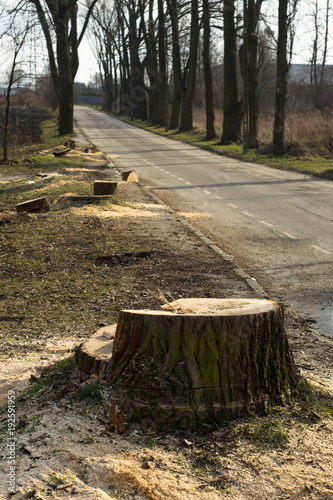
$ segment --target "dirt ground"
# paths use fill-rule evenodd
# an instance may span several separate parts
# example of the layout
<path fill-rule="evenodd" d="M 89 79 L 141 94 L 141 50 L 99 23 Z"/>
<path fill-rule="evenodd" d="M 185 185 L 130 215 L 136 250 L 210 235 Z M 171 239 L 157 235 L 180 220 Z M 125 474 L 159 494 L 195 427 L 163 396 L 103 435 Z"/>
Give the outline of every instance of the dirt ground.
<path fill-rule="evenodd" d="M 2 350 L 0 375 L 1 405 L 10 404 L 3 407 L 0 424 L 4 460 L 0 464 L 0 498 L 71 499 L 219 499 L 333 499 L 333 382 L 332 341 L 316 333 L 300 318 L 285 318 L 290 345 L 302 376 L 310 382 L 308 388 L 292 406 L 275 408 L 265 415 L 252 415 L 205 434 L 155 432 L 153 428 L 134 424 L 122 435 L 110 434 L 105 411 L 108 387 L 93 379 L 88 379 L 77 372 L 74 359 L 75 348 L 99 328 L 116 322 L 118 311 L 125 308 L 161 308 L 160 292 L 173 299 L 182 297 L 255 298 L 255 292 L 233 272 L 234 264 L 217 254 L 164 206 L 158 203 L 137 184 L 120 183 L 114 200 L 89 205 L 57 200 L 66 192 L 85 194 L 91 190 L 93 179 L 114 179 L 118 174 L 102 160 L 79 170 L 66 169 L 51 175 L 1 181 L 0 215 L 0 334 Z M 13 211 L 14 203 L 44 195 L 50 199 L 52 208 L 49 212 L 16 217 Z M 182 216 L 192 223 L 206 215 L 189 213 Z M 10 435 L 13 412 L 16 419 L 15 436 Z M 16 485 L 12 493 L 8 489 L 14 477 Z"/>

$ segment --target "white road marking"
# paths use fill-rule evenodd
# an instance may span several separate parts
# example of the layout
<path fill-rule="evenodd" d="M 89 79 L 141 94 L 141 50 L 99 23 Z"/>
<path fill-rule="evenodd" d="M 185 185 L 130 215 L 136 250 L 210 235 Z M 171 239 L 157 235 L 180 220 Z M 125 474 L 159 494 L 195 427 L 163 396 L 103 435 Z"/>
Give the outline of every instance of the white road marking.
<path fill-rule="evenodd" d="M 214 195 L 215 198 L 219 200 L 223 200 L 224 199 L 216 195 L 215 197 Z"/>
<path fill-rule="evenodd" d="M 273 225 L 265 221 L 260 221 L 261 223 L 269 227 L 275 227 Z"/>
<path fill-rule="evenodd" d="M 312 245 L 312 249 L 313 248 L 316 250 L 320 251 L 325 254 L 329 255 L 333 255 L 332 254 L 331 252 L 314 245 Z"/>
<path fill-rule="evenodd" d="M 185 184 L 189 185 L 193 185 L 189 182 L 185 181 Z"/>
<path fill-rule="evenodd" d="M 181 178 L 176 178 L 180 181 L 183 181 L 183 179 Z"/>
<path fill-rule="evenodd" d="M 228 205 L 232 207 L 237 209 L 238 207 L 238 206 L 231 203 L 228 203 Z"/>
<path fill-rule="evenodd" d="M 206 190 L 202 191 L 206 194 L 210 195 L 211 193 L 208 191 Z"/>
<path fill-rule="evenodd" d="M 242 211 L 242 213 L 250 217 L 254 217 L 254 215 L 249 213 L 245 211 Z"/>
<path fill-rule="evenodd" d="M 171 174 L 172 177 L 176 178 L 176 175 Z"/>

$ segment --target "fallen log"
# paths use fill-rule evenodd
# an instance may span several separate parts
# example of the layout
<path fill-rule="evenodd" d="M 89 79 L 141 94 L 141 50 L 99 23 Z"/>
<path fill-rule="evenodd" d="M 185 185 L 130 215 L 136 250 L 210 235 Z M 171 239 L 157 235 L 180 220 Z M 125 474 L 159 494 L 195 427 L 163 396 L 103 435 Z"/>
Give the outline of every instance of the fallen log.
<path fill-rule="evenodd" d="M 66 155 L 72 148 L 68 147 L 68 148 L 55 149 L 53 152 L 53 155 L 56 157 L 60 157 Z"/>

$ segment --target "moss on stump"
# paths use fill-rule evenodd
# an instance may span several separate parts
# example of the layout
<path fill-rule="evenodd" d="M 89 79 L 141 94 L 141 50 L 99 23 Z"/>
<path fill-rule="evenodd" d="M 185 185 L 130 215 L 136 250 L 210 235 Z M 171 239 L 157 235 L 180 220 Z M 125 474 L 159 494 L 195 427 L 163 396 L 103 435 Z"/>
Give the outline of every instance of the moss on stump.
<path fill-rule="evenodd" d="M 284 403 L 292 398 L 298 383 L 299 375 L 290 350 L 284 327 L 282 306 L 272 301 L 257 299 L 182 299 L 169 304 L 163 311 L 135 310 L 121 310 L 115 336 L 112 356 L 106 367 L 106 378 L 115 395 L 111 398 L 111 420 L 116 431 L 118 420 L 124 430 L 124 423 L 149 419 L 159 428 L 184 428 L 193 430 L 203 427 L 215 427 L 227 419 L 239 416 L 252 409 L 261 409 L 272 403 Z"/>

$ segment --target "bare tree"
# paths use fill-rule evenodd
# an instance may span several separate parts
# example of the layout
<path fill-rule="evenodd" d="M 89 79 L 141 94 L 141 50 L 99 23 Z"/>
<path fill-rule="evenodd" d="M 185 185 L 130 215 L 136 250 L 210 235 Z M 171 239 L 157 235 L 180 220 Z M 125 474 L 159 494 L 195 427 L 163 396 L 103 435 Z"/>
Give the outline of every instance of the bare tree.
<path fill-rule="evenodd" d="M 239 142 L 241 138 L 242 108 L 242 102 L 239 98 L 238 92 L 237 59 L 237 32 L 235 18 L 235 0 L 225 0 L 223 7 L 224 31 L 224 87 L 223 110 L 223 130 L 221 140 L 221 144 L 230 144 L 234 142 Z"/>
<path fill-rule="evenodd" d="M 82 28 L 80 34 L 78 32 L 78 0 L 29 0 L 22 0 L 16 8 L 17 11 L 23 4 L 32 3 L 35 7 L 39 21 L 43 31 L 46 42 L 48 53 L 50 66 L 50 70 L 53 82 L 57 94 L 59 105 L 59 133 L 62 135 L 73 132 L 74 81 L 79 66 L 78 49 L 86 30 L 93 9 L 98 0 L 91 0 L 87 7 Z"/>
<path fill-rule="evenodd" d="M 193 101 L 195 93 L 196 83 L 199 36 L 199 15 L 198 11 L 199 7 L 198 0 L 191 0 L 191 16 L 190 39 L 189 55 L 187 65 L 186 77 L 184 79 L 184 88 L 181 114 L 180 131 L 188 131 L 193 129 Z"/>
<path fill-rule="evenodd" d="M 210 0 L 203 0 L 203 48 L 202 52 L 204 69 L 205 89 L 206 118 L 206 139 L 210 140 L 216 137 L 215 129 L 214 105 L 213 79 L 211 61 L 211 36 L 210 13 Z"/>
<path fill-rule="evenodd" d="M 25 43 L 27 36 L 29 32 L 29 28 L 27 25 L 24 30 L 16 34 L 6 33 L 11 35 L 13 48 L 13 54 L 11 66 L 9 73 L 9 77 L 8 84 L 5 94 L 6 101 L 5 120 L 3 136 L 3 148 L 2 161 L 7 163 L 8 159 L 8 145 L 9 141 L 10 119 L 11 98 L 11 94 L 14 86 L 22 77 L 22 73 L 17 71 L 18 61 L 18 57 L 21 50 Z"/>
<path fill-rule="evenodd" d="M 273 135 L 273 153 L 278 156 L 285 154 L 285 126 L 287 102 L 287 81 L 293 47 L 294 32 L 293 29 L 293 21 L 295 17 L 298 0 L 279 0 L 279 9 L 278 18 L 279 26 L 277 50 L 277 69 L 276 84 L 275 107 L 275 113 Z M 289 35 L 289 47 L 288 44 L 288 33 Z"/>
<path fill-rule="evenodd" d="M 324 15 L 324 20 L 322 21 L 320 14 L 319 4 L 318 0 L 315 0 L 313 16 L 314 26 L 314 35 L 311 60 L 310 65 L 310 71 L 311 91 L 313 104 L 317 109 L 324 110 L 329 104 L 325 98 L 324 94 L 325 74 L 328 51 L 329 27 L 329 20 L 331 7 L 330 6 L 330 0 L 326 0 Z"/>

